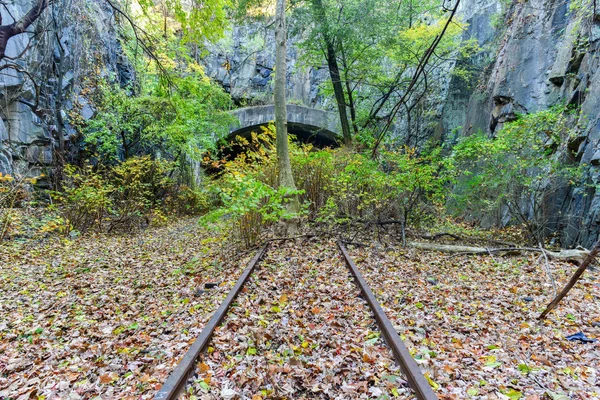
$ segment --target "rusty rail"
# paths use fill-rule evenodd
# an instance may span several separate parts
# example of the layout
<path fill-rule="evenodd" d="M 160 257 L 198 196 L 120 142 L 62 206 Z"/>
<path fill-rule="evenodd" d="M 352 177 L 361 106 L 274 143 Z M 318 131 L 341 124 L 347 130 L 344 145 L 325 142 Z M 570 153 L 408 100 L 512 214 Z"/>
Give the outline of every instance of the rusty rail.
<path fill-rule="evenodd" d="M 156 394 L 153 400 L 169 400 L 176 399 L 184 388 L 191 373 L 193 373 L 196 362 L 201 353 L 207 345 L 215 329 L 219 324 L 225 315 L 230 306 L 233 302 L 265 252 L 268 245 L 264 245 L 258 251 L 248 266 L 244 271 L 227 297 L 210 319 L 198 337 L 169 376 L 166 381 Z"/>
<path fill-rule="evenodd" d="M 368 303 L 374 314 L 375 318 L 388 346 L 392 349 L 393 354 L 396 361 L 405 375 L 410 386 L 415 391 L 416 397 L 420 400 L 431 400 L 438 399 L 425 377 L 407 349 L 380 305 L 341 241 L 338 241 L 337 244 L 343 255 L 346 263 L 353 275 L 365 299 Z"/>

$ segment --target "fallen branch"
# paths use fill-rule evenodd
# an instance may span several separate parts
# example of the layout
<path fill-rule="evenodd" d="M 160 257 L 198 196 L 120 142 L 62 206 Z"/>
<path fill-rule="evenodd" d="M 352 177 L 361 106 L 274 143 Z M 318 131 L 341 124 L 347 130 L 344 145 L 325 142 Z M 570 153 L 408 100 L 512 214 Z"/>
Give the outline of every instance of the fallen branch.
<path fill-rule="evenodd" d="M 422 242 L 407 242 L 407 246 L 410 247 L 425 250 L 452 253 L 461 253 L 465 255 L 480 254 L 503 253 L 516 253 L 533 252 L 545 254 L 549 259 L 582 263 L 590 253 L 588 250 L 569 249 L 556 252 L 538 248 L 528 248 L 524 247 L 520 248 L 513 247 L 501 248 L 489 248 L 468 246 L 450 245 Z"/>
<path fill-rule="evenodd" d="M 444 232 L 431 235 L 421 235 L 420 237 L 427 240 L 436 240 L 443 237 L 449 237 L 454 239 L 458 241 L 467 242 L 486 242 L 492 244 L 500 245 L 508 247 L 517 247 L 517 245 L 513 243 L 509 242 L 502 241 L 490 239 L 473 237 L 462 237 L 458 235 L 450 233 Z"/>
<path fill-rule="evenodd" d="M 544 319 L 558 304 L 568 293 L 581 277 L 590 264 L 594 261 L 595 257 L 600 253 L 600 241 L 599 239 L 592 249 L 588 254 L 562 291 L 558 294 L 546 308 L 538 318 L 540 320 Z"/>
<path fill-rule="evenodd" d="M 436 240 L 442 237 L 446 236 L 452 238 L 456 240 L 464 240 L 464 238 L 454 234 L 445 232 L 441 232 L 433 235 L 424 235 L 420 236 L 424 239 L 431 240 Z"/>
<path fill-rule="evenodd" d="M 350 241 L 344 240 L 339 240 L 339 242 L 345 245 L 351 245 L 359 247 L 368 247 L 370 246 L 361 242 Z"/>
<path fill-rule="evenodd" d="M 545 265 L 545 270 L 552 285 L 553 289 L 554 296 L 558 295 L 557 294 L 556 286 L 555 281 L 551 273 L 548 257 L 546 252 L 541 243 L 539 243 L 539 247 L 542 251 L 542 256 L 538 259 L 538 263 L 543 257 L 545 261 L 544 267 Z"/>
<path fill-rule="evenodd" d="M 264 244 L 277 241 L 286 241 L 298 239 L 303 238 L 312 238 L 317 236 L 314 234 L 303 234 L 301 235 L 294 236 L 288 237 L 284 237 L 265 239 Z"/>

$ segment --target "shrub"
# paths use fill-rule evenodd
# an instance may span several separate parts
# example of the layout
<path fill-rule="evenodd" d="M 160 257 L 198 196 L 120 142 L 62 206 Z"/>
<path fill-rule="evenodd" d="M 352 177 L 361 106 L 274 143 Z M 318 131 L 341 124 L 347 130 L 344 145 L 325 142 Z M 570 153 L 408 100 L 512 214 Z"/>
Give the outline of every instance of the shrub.
<path fill-rule="evenodd" d="M 462 139 L 453 150 L 452 159 L 456 173 L 456 185 L 448 208 L 450 212 L 456 215 L 466 215 L 479 220 L 486 215 L 494 215 L 496 224 L 517 223 L 524 224 L 535 243 L 543 242 L 550 230 L 550 225 L 559 222 L 557 214 L 552 211 L 553 203 L 552 199 L 560 191 L 580 180 L 583 172 L 580 167 L 569 163 L 567 145 L 569 140 L 575 133 L 577 127 L 571 127 L 569 114 L 560 106 L 533 114 L 519 116 L 516 121 L 505 124 L 495 137 L 491 138 L 479 133 Z"/>
<path fill-rule="evenodd" d="M 71 165 L 67 165 L 64 170 L 64 174 L 65 178 L 61 192 L 52 192 L 52 197 L 62 205 L 59 208 L 59 212 L 63 219 L 66 229 L 66 234 L 72 230 L 76 230 L 83 233 L 93 229 L 101 230 L 103 223 L 113 206 L 113 202 L 111 195 L 114 191 L 114 187 L 90 166 L 79 168 Z"/>
<path fill-rule="evenodd" d="M 329 150 L 318 150 L 309 145 L 299 145 L 292 142 L 290 148 L 292 167 L 300 201 L 310 218 L 319 222 L 342 223 L 353 220 L 378 222 L 391 219 L 402 225 L 403 229 L 409 224 L 418 225 L 428 221 L 440 210 L 444 200 L 448 182 L 439 150 L 426 155 L 417 155 L 413 149 L 405 148 L 399 151 L 384 153 L 381 161 L 374 161 L 364 154 L 345 149 Z M 222 217 L 230 219 L 228 226 L 235 225 L 235 232 L 245 244 L 255 244 L 262 230 L 281 217 L 284 210 L 285 194 L 278 191 L 276 186 L 277 168 L 275 149 L 273 145 L 274 137 L 268 128 L 257 134 L 253 134 L 249 139 L 239 138 L 232 145 L 246 149 L 233 161 L 218 163 L 224 172 L 212 183 L 221 200 L 216 210 L 209 214 L 214 221 Z"/>
<path fill-rule="evenodd" d="M 18 221 L 18 216 L 15 214 L 14 209 L 26 196 L 26 192 L 23 187 L 25 183 L 25 180 L 16 180 L 10 175 L 4 175 L 0 172 L 0 241 L 1 243 L 15 226 Z"/>
<path fill-rule="evenodd" d="M 174 192 L 175 182 L 168 176 L 173 167 L 168 161 L 154 160 L 147 156 L 131 158 L 115 166 L 111 172 L 111 182 L 114 188 L 112 195 L 114 202 L 114 206 L 110 220 L 109 231 L 120 228 L 130 230 L 148 223 L 151 210 L 161 208 L 163 199 L 169 194 Z"/>
<path fill-rule="evenodd" d="M 65 178 L 61 192 L 52 192 L 52 196 L 58 203 L 58 210 L 65 223 L 67 233 L 74 229 L 82 233 L 92 230 L 104 231 L 131 230 L 151 224 L 164 225 L 168 220 L 168 214 L 194 213 L 209 206 L 206 192 L 195 190 L 184 185 L 178 185 L 172 177 L 174 163 L 161 160 L 154 160 L 148 156 L 134 157 L 106 170 L 102 170 L 89 166 L 81 168 L 70 165 L 65 168 Z"/>
<path fill-rule="evenodd" d="M 301 202 L 308 205 L 308 210 L 310 218 L 316 218 L 321 210 L 325 205 L 330 195 L 330 187 L 334 172 L 334 153 L 328 150 L 314 151 L 311 145 L 298 148 L 294 148 L 291 155 L 291 160 L 297 187 L 303 191 L 299 198 Z"/>
<path fill-rule="evenodd" d="M 299 191 L 293 192 L 285 188 L 275 189 L 258 179 L 256 173 L 246 174 L 234 170 L 224 174 L 212 187 L 212 191 L 218 195 L 221 203 L 220 207 L 205 215 L 201 219 L 201 223 L 207 225 L 221 220 L 225 222 L 226 228 L 230 230 L 232 237 L 241 241 L 247 247 L 254 245 L 260 240 L 262 233 L 266 227 L 282 219 L 289 219 L 297 217 L 287 212 L 286 202 L 290 195 L 299 193 Z"/>
<path fill-rule="evenodd" d="M 393 220 L 405 227 L 409 224 L 418 225 L 426 221 L 442 204 L 446 189 L 447 177 L 443 174 L 444 168 L 438 151 L 425 156 L 418 156 L 413 149 L 406 148 L 400 151 L 383 153 L 381 161 L 375 161 L 363 154 L 342 150 L 316 152 L 296 161 L 300 167 L 300 183 L 299 187 L 310 194 L 311 208 L 314 203 L 318 221 L 341 222 L 349 220 L 359 220 L 377 222 Z M 310 167 L 303 173 L 305 166 Z"/>
<path fill-rule="evenodd" d="M 194 215 L 208 212 L 214 201 L 207 190 L 198 188 L 193 188 L 187 185 L 177 185 L 174 191 L 170 192 L 164 199 L 164 209 L 169 212 L 181 215 Z"/>

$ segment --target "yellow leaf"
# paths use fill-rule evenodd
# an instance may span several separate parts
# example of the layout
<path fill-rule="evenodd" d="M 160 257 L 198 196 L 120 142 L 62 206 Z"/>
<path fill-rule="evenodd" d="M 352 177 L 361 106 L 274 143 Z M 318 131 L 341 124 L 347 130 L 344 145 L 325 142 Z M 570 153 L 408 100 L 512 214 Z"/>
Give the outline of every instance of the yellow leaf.
<path fill-rule="evenodd" d="M 198 368 L 199 368 L 201 373 L 205 373 L 210 370 L 210 367 L 206 364 L 204 362 L 200 362 L 202 363 L 199 363 Z"/>
<path fill-rule="evenodd" d="M 432 389 L 436 390 L 440 387 L 439 384 L 434 381 L 429 375 L 429 373 L 427 373 L 426 372 L 425 377 L 432 388 Z"/>

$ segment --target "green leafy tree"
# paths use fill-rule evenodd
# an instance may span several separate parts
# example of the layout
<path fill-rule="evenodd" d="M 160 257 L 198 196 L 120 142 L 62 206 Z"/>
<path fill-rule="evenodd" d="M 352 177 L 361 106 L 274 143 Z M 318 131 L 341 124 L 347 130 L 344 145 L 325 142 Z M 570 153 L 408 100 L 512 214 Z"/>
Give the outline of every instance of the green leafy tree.
<path fill-rule="evenodd" d="M 130 90 L 103 82 L 98 88 L 97 115 L 86 125 L 84 141 L 91 155 L 103 162 L 115 162 L 137 155 L 162 153 L 161 156 L 178 160 L 184 155 L 198 160 L 205 151 L 212 149 L 219 138 L 227 134 L 229 125 L 233 123 L 233 118 L 228 112 L 230 105 L 230 97 L 199 71 L 195 74 L 175 79 L 176 87 L 170 91 L 159 85 L 152 91 L 144 95 L 132 96 Z"/>
<path fill-rule="evenodd" d="M 308 6 L 297 8 L 298 28 L 304 31 L 311 26 L 302 43 L 306 53 L 306 64 L 319 67 L 325 61 L 330 71 L 330 81 L 324 92 L 333 96 L 337 102 L 345 142 L 349 142 L 350 135 L 364 135 L 363 130 L 375 131 L 383 121 L 389 121 L 397 101 L 408 115 L 424 97 L 436 89 L 436 84 L 446 73 L 443 67 L 455 55 L 473 48 L 473 42 L 460 43 L 460 37 L 463 27 L 459 22 L 446 26 L 448 18 L 439 1 L 418 2 L 371 0 L 312 0 Z M 429 47 L 437 41 L 435 52 L 424 65 L 426 69 L 415 84 L 411 84 L 411 77 L 416 68 L 420 66 Z"/>

